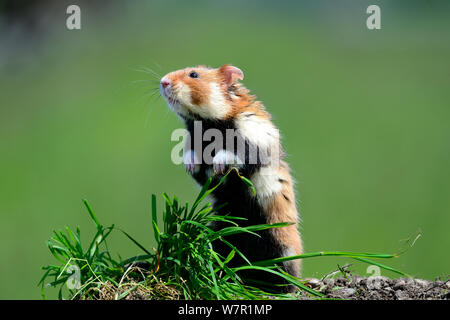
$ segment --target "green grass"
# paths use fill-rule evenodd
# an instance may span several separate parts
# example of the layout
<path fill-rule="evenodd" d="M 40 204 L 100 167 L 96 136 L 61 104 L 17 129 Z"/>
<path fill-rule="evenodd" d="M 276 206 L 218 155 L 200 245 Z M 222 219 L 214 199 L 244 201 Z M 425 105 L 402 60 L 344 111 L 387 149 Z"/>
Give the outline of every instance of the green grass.
<path fill-rule="evenodd" d="M 59 264 L 42 267 L 45 272 L 39 283 L 42 291 L 42 297 L 45 298 L 45 288 L 50 287 L 58 288 L 58 298 L 81 299 L 99 299 L 111 292 L 116 293 L 108 296 L 116 299 L 123 299 L 137 291 L 146 293 L 146 298 L 157 299 L 170 299 L 174 298 L 193 299 L 263 299 L 276 297 L 280 299 L 293 299 L 302 293 L 320 299 L 323 295 L 305 285 L 306 281 L 287 274 L 279 266 L 280 262 L 324 256 L 338 256 L 352 258 L 406 276 L 403 272 L 368 259 L 385 259 L 396 258 L 398 254 L 357 253 L 353 252 L 317 252 L 250 263 L 243 254 L 225 239 L 229 235 L 246 232 L 258 236 L 256 232 L 264 229 L 286 227 L 289 223 L 266 224 L 241 227 L 236 222 L 245 218 L 228 215 L 222 216 L 215 214 L 210 202 L 204 201 L 227 177 L 232 168 L 215 186 L 211 186 L 211 179 L 206 183 L 191 206 L 187 203 L 181 204 L 177 197 L 170 198 L 167 194 L 163 194 L 165 205 L 162 224 L 158 223 L 156 196 L 152 195 L 152 227 L 156 248 L 147 248 L 126 232 L 117 228 L 113 225 L 106 227 L 101 224 L 88 202 L 83 201 L 97 230 L 86 248 L 83 248 L 80 229 L 74 232 L 67 226 L 64 231 L 55 231 L 53 237 L 47 243 L 50 251 Z M 296 294 L 282 294 L 263 290 L 243 283 L 238 272 L 244 270 L 258 270 L 277 275 L 300 289 Z M 125 259 L 112 257 L 106 240 L 113 231 L 121 232 L 141 250 L 143 254 Z M 224 257 L 215 252 L 212 245 L 213 241 L 221 241 L 231 248 L 230 254 Z M 229 263 L 236 255 L 241 256 L 247 264 L 230 268 Z M 218 230 L 212 230 L 209 224 L 214 221 L 228 222 L 228 227 Z M 253 186 L 248 179 L 242 181 L 254 190 Z M 74 277 L 78 277 L 79 285 L 74 287 Z"/>
<path fill-rule="evenodd" d="M 382 31 L 369 31 L 365 26 L 365 10 L 371 2 L 359 1 L 344 7 L 334 1 L 323 2 L 336 7 L 335 14 L 298 1 L 274 8 L 270 2 L 241 2 L 239 10 L 230 15 L 228 2 L 208 1 L 128 1 L 131 10 L 85 10 L 87 20 L 81 31 L 68 31 L 58 14 L 49 14 L 49 32 L 27 33 L 13 41 L 3 38 L 1 52 L 3 67 L 0 76 L 0 168 L 0 249 L 4 263 L 0 264 L 1 299 L 40 299 L 35 280 L 43 276 L 39 266 L 55 264 L 45 244 L 51 230 L 80 225 L 85 250 L 96 231 L 79 199 L 88 199 L 102 224 L 119 226 L 144 244 L 152 252 L 157 243 L 151 241 L 150 194 L 157 193 L 158 213 L 163 211 L 161 194 L 166 191 L 192 203 L 199 190 L 183 169 L 169 161 L 175 143 L 170 140 L 172 131 L 184 126 L 161 99 L 155 102 L 144 94 L 153 88 L 145 74 L 133 70 L 145 65 L 161 74 L 183 67 L 199 64 L 214 66 L 232 62 L 246 73 L 244 83 L 265 104 L 281 134 L 296 187 L 296 197 L 302 222 L 300 228 L 306 252 L 339 251 L 397 252 L 398 241 L 420 228 L 424 235 L 411 251 L 400 259 L 389 259 L 389 265 L 426 280 L 446 276 L 450 269 L 450 255 L 442 254 L 442 248 L 449 248 L 450 202 L 450 155 L 448 144 L 450 139 L 448 73 L 450 69 L 450 32 L 449 5 L 413 5 L 408 1 L 385 1 Z M 336 268 L 336 264 L 352 263 L 354 259 L 336 256 L 304 259 L 302 276 L 318 278 Z M 119 253 L 125 258 L 138 254 L 140 249 L 116 230 L 107 239 L 113 258 Z M 351 267 L 354 272 L 365 276 L 367 264 L 357 262 Z M 56 298 L 57 290 L 47 290 L 47 298 Z M 387 271 L 382 275 L 397 276 Z M 21 43 L 30 45 L 25 51 Z"/>

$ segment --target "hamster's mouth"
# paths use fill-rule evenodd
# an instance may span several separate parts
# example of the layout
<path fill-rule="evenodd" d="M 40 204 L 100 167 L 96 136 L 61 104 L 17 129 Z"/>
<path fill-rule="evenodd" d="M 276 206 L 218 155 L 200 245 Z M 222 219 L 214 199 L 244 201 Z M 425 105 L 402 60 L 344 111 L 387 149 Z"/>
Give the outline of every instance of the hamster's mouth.
<path fill-rule="evenodd" d="M 172 97 L 166 96 L 167 101 L 172 105 L 179 104 L 179 101 L 176 99 Z"/>
<path fill-rule="evenodd" d="M 185 113 L 182 106 L 181 102 L 177 99 L 172 96 L 165 93 L 164 96 L 164 97 L 166 100 L 169 107 L 178 114 L 183 114 Z"/>
<path fill-rule="evenodd" d="M 173 106 L 179 104 L 180 104 L 179 100 L 178 100 L 170 93 L 165 90 L 161 90 L 162 92 L 162 94 L 169 104 Z"/>
<path fill-rule="evenodd" d="M 161 85 L 160 87 L 160 91 L 161 95 L 165 98 L 168 103 L 173 106 L 180 103 L 179 100 L 178 100 L 174 97 L 173 92 L 169 87 L 166 88 Z"/>

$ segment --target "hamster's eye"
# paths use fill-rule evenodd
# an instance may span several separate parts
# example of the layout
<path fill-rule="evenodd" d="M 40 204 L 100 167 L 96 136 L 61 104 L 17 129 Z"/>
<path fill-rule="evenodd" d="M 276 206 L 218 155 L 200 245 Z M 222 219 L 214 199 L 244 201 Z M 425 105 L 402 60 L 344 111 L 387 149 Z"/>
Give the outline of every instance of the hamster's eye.
<path fill-rule="evenodd" d="M 194 71 L 190 73 L 189 76 L 189 77 L 194 78 L 198 78 L 199 76 L 197 72 Z"/>

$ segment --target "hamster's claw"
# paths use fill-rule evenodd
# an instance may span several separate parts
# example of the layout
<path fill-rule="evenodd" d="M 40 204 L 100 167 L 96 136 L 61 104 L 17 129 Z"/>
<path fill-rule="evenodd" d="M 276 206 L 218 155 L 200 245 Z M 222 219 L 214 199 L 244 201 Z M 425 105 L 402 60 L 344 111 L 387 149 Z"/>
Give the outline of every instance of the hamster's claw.
<path fill-rule="evenodd" d="M 186 171 L 190 174 L 194 174 L 196 165 L 192 163 L 187 163 L 189 164 L 185 164 Z"/>
<path fill-rule="evenodd" d="M 213 161 L 213 165 L 214 173 L 217 174 L 223 174 L 227 171 L 228 167 L 236 161 L 236 157 L 235 154 L 226 150 L 221 150 L 214 156 Z"/>
<path fill-rule="evenodd" d="M 200 166 L 200 164 L 196 164 L 197 160 L 196 162 L 197 158 L 195 153 L 193 150 L 189 150 L 185 155 L 184 160 L 185 168 L 188 173 L 192 175 L 193 174 L 194 174 L 199 170 Z"/>
<path fill-rule="evenodd" d="M 219 162 L 217 163 L 213 163 L 213 169 L 215 174 L 221 174 L 225 173 L 227 165 L 225 163 L 221 163 Z"/>

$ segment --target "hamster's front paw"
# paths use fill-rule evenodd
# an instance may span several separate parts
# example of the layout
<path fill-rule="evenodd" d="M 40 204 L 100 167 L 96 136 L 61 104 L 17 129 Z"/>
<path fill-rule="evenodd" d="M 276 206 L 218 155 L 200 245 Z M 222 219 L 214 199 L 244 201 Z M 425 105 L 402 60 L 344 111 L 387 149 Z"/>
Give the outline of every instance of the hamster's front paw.
<path fill-rule="evenodd" d="M 200 162 L 194 150 L 188 150 L 184 155 L 184 162 L 187 173 L 194 174 L 198 172 L 200 168 Z"/>
<path fill-rule="evenodd" d="M 240 163 L 239 162 L 236 155 L 233 153 L 222 149 L 214 156 L 213 161 L 213 167 L 214 173 L 219 174 L 223 174 L 227 171 L 230 166 L 231 165 L 236 166 Z"/>

